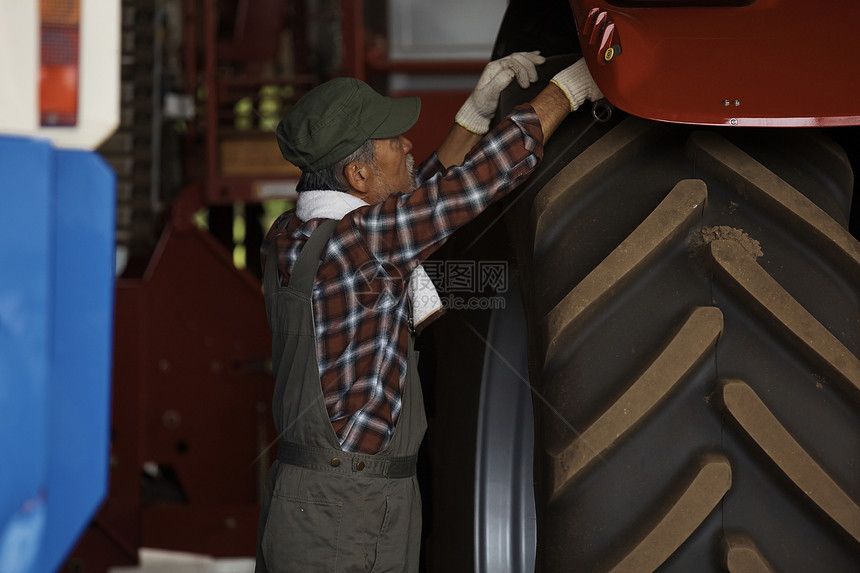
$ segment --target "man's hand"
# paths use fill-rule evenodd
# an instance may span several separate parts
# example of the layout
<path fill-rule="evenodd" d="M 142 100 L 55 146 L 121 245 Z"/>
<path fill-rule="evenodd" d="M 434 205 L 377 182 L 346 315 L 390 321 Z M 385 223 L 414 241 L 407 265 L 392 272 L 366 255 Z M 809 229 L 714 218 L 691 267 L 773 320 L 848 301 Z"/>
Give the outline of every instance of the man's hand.
<path fill-rule="evenodd" d="M 489 129 L 490 121 L 495 114 L 498 104 L 500 94 L 515 77 L 521 88 L 526 88 L 538 78 L 536 65 L 544 63 L 545 59 L 537 52 L 519 52 L 491 62 L 486 66 L 477 84 L 475 89 L 458 112 L 455 118 L 456 123 L 475 134 L 484 135 Z"/>
<path fill-rule="evenodd" d="M 594 81 L 586 65 L 584 57 L 572 65 L 566 68 L 557 74 L 551 79 L 551 83 L 557 85 L 564 93 L 570 103 L 570 112 L 574 111 L 587 99 L 591 101 L 596 101 L 604 97 L 602 93 Z"/>

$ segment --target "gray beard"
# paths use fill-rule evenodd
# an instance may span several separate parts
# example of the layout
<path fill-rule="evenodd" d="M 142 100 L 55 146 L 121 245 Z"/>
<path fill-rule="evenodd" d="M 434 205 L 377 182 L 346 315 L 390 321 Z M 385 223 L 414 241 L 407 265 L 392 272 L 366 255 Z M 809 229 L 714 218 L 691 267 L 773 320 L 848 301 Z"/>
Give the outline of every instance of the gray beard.
<path fill-rule="evenodd" d="M 409 193 L 414 192 L 418 187 L 415 175 L 414 157 L 410 154 L 407 154 L 406 160 L 406 164 L 409 175 L 409 187 L 410 185 Z"/>

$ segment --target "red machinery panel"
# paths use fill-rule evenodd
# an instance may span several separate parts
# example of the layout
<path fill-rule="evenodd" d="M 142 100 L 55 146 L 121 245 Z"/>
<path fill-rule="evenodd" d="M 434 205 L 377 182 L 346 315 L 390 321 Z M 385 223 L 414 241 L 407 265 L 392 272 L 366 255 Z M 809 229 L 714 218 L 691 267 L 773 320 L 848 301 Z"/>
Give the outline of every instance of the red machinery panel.
<path fill-rule="evenodd" d="M 249 555 L 255 552 L 257 505 L 261 482 L 276 451 L 260 454 L 273 438 L 270 408 L 272 385 L 271 375 L 265 368 L 272 347 L 266 320 L 263 295 L 258 281 L 234 268 L 228 253 L 208 233 L 189 226 L 183 229 L 172 227 L 165 232 L 143 279 L 147 332 L 144 367 L 147 381 L 143 434 L 146 438 L 143 460 L 156 463 L 163 468 L 171 468 L 187 504 L 157 503 L 145 509 L 141 545 L 195 551 L 217 555 Z"/>
<path fill-rule="evenodd" d="M 856 0 L 759 0 L 743 2 L 728 0 L 670 2 L 654 0 L 570 0 L 583 52 L 597 84 L 612 104 L 631 114 L 650 119 L 690 124 L 765 126 L 827 126 L 860 124 L 860 50 L 857 46 L 857 25 L 860 7 Z"/>

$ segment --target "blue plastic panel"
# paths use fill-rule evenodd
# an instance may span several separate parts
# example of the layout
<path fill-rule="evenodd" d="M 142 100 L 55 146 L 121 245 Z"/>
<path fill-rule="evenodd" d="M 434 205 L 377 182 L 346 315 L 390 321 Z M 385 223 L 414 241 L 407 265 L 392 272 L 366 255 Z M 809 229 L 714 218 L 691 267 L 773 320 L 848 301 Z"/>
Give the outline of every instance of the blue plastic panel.
<path fill-rule="evenodd" d="M 115 176 L 96 153 L 53 149 L 48 143 L 20 138 L 0 138 L 0 329 L 0 471 L 0 572 L 56 571 L 96 511 L 106 493 L 109 457 L 109 414 L 114 254 Z"/>
<path fill-rule="evenodd" d="M 51 344 L 51 277 L 53 228 L 51 223 L 53 168 L 54 154 L 49 144 L 28 139 L 0 137 L 0 571 L 28 571 L 42 541 L 47 459 L 47 399 Z"/>
<path fill-rule="evenodd" d="M 111 373 L 115 247 L 115 175 L 98 154 L 88 151 L 56 150 L 53 301 L 54 313 L 52 374 L 49 382 L 47 490 L 48 496 L 45 542 L 33 571 L 54 571 L 59 567 L 101 504 L 107 491 L 109 467 L 110 387 Z"/>

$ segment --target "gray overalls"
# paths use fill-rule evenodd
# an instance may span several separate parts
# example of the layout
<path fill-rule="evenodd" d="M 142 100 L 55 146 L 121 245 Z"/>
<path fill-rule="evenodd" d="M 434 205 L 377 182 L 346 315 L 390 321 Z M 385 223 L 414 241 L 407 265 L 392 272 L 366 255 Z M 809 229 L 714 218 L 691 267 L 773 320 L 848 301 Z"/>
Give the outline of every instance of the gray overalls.
<path fill-rule="evenodd" d="M 275 426 L 280 438 L 278 458 L 269 471 L 258 531 L 257 572 L 343 572 L 362 571 L 385 572 L 418 572 L 421 522 L 421 500 L 415 475 L 416 456 L 427 425 L 412 336 L 409 341 L 408 372 L 403 388 L 402 407 L 393 436 L 386 448 L 375 456 L 343 452 L 327 415 L 319 376 L 312 305 L 312 290 L 322 252 L 337 223 L 328 219 L 315 230 L 303 248 L 291 274 L 288 287 L 279 286 L 276 251 L 270 248 L 264 278 L 267 311 L 273 339 L 273 369 L 276 379 L 273 403 Z"/>

